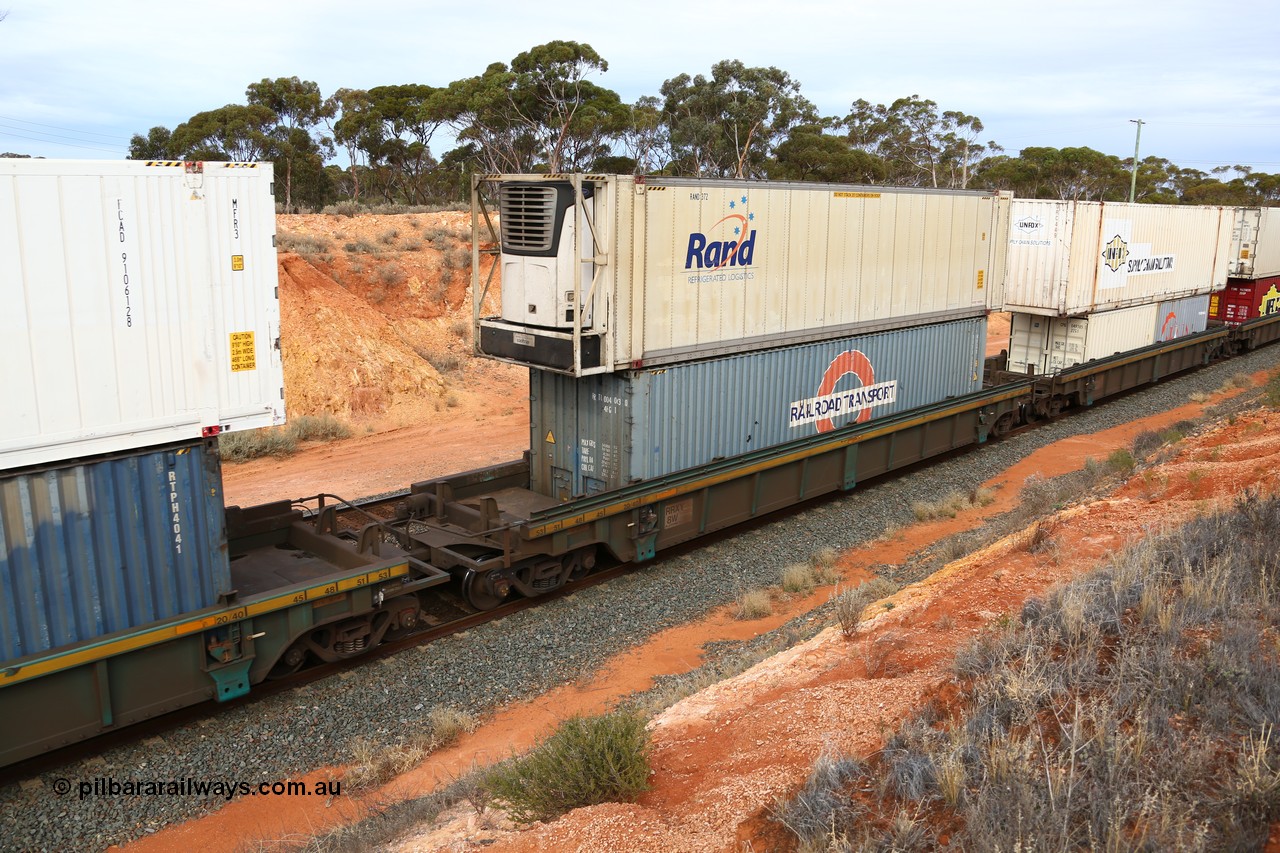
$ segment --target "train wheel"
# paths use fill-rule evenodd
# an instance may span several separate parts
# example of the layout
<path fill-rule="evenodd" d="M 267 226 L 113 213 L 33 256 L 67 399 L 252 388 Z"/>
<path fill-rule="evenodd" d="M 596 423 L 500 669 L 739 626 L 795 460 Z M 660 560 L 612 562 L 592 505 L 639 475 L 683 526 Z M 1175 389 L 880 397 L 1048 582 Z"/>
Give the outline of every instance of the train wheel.
<path fill-rule="evenodd" d="M 596 563 L 595 547 L 593 546 L 588 548 L 573 552 L 565 557 L 566 565 L 568 569 L 568 581 L 572 582 L 587 577 L 595 567 Z"/>
<path fill-rule="evenodd" d="M 489 591 L 488 586 L 483 575 L 472 570 L 468 570 L 462 581 L 462 591 L 465 599 L 472 607 L 479 611 L 488 611 L 494 609 L 503 603 L 504 599 Z"/>
<path fill-rule="evenodd" d="M 296 643 L 285 652 L 268 673 L 268 679 L 277 679 L 289 676 L 299 671 L 307 659 L 307 652 L 305 646 L 300 643 Z"/>
<path fill-rule="evenodd" d="M 1011 431 L 1015 423 L 1015 415 L 1011 412 L 1007 412 L 998 418 L 992 428 L 991 434 L 997 439 L 1005 438 Z"/>

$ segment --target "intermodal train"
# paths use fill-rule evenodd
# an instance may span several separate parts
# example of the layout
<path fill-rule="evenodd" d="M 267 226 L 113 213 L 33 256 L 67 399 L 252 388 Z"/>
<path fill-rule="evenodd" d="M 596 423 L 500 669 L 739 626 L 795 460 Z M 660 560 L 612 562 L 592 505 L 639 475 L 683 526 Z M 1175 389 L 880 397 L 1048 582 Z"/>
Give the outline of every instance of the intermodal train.
<path fill-rule="evenodd" d="M 672 546 L 963 447 L 1280 338 L 1278 298 L 1280 234 L 1272 235 L 1266 210 L 1028 201 L 1000 193 L 577 174 L 476 176 L 472 194 L 473 310 L 476 354 L 530 367 L 530 448 L 519 461 L 410 484 L 396 496 L 365 504 L 323 495 L 246 507 L 223 507 L 217 435 L 283 421 L 272 165 L 235 163 L 0 161 L 0 248 L 5 304 L 0 341 L 8 415 L 0 431 L 0 766 L 200 702 L 231 700 L 313 663 L 345 660 L 421 627 L 443 588 L 478 612 L 566 587 L 608 558 L 639 563 Z M 986 317 L 994 309 L 1014 312 L 1010 350 L 985 359 Z M 1249 291 L 1229 318 L 1210 319 L 1232 288 Z"/>

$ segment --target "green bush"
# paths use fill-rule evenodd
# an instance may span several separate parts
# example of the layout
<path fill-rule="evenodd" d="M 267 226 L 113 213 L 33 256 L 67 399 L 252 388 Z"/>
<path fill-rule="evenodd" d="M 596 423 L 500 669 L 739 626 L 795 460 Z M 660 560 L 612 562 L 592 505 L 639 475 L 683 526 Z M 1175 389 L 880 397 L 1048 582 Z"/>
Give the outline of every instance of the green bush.
<path fill-rule="evenodd" d="M 1107 461 L 1107 466 L 1116 472 L 1127 475 L 1133 471 L 1137 464 L 1133 455 L 1130 451 L 1123 449 L 1118 449 L 1109 455 Z"/>
<path fill-rule="evenodd" d="M 1264 389 L 1263 396 L 1264 402 L 1269 406 L 1273 408 L 1280 408 L 1280 371 L 1271 375 L 1268 379 Z"/>
<path fill-rule="evenodd" d="M 516 758 L 495 767 L 486 780 L 486 786 L 493 797 L 504 805 L 512 819 L 521 824 L 551 819 L 576 808 L 607 802 L 630 800 L 648 788 L 650 771 L 648 751 L 649 741 L 644 718 L 634 713 L 619 711 L 598 717 L 573 717 L 563 722 L 551 737 L 524 757 Z"/>

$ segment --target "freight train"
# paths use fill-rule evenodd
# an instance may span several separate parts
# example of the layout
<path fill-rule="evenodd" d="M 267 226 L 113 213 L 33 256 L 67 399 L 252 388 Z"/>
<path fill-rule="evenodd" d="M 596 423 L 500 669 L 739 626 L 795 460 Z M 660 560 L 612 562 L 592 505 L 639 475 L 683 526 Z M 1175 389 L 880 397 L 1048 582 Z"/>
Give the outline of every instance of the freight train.
<path fill-rule="evenodd" d="M 216 436 L 282 419 L 270 164 L 0 162 L 0 258 L 4 259 L 6 398 L 16 403 L 0 429 L 0 718 L 0 766 L 196 703 L 231 700 L 312 663 L 352 659 L 387 639 L 420 630 L 444 588 L 479 611 L 560 589 L 589 573 L 604 556 L 630 562 L 819 495 L 850 490 L 869 479 L 1280 338 L 1280 313 L 1209 325 L 1209 293 L 1272 276 L 1264 211 L 1047 202 L 1032 210 L 1001 193 L 581 175 L 477 176 L 472 189 L 473 310 L 476 354 L 530 367 L 531 449 L 515 462 L 412 484 L 392 499 L 353 505 L 329 495 L 224 509 Z M 982 357 L 988 311 L 1015 310 L 1012 351 L 995 361 Z"/>

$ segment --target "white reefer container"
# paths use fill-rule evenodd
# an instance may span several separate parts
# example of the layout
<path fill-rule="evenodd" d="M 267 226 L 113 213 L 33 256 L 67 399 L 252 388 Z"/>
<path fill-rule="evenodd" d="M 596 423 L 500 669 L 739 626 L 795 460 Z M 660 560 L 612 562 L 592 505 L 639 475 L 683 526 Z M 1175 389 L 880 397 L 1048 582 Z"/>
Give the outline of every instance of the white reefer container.
<path fill-rule="evenodd" d="M 1010 196 L 997 193 L 815 184 L 584 175 L 478 175 L 472 202 L 475 245 L 490 244 L 500 253 L 501 284 L 480 277 L 481 264 L 473 264 L 477 351 L 488 356 L 578 376 L 695 360 L 919 324 L 980 316 L 1000 304 Z M 483 317 L 482 305 L 501 287 L 501 314 Z"/>
<path fill-rule="evenodd" d="M 1050 316 L 1077 316 L 1107 310 L 1208 293 L 1225 285 L 1235 214 L 1232 208 L 1072 201 L 1018 199 L 1013 202 L 1004 297 L 1006 310 Z"/>
<path fill-rule="evenodd" d="M 121 451 L 280 422 L 284 420 L 272 166 L 268 163 L 93 161 L 0 159 L 0 357 L 5 415 L 0 421 L 0 469 Z"/>
<path fill-rule="evenodd" d="M 1231 278 L 1256 279 L 1280 275 L 1280 208 L 1236 208 L 1232 240 L 1232 249 L 1228 272 Z"/>

